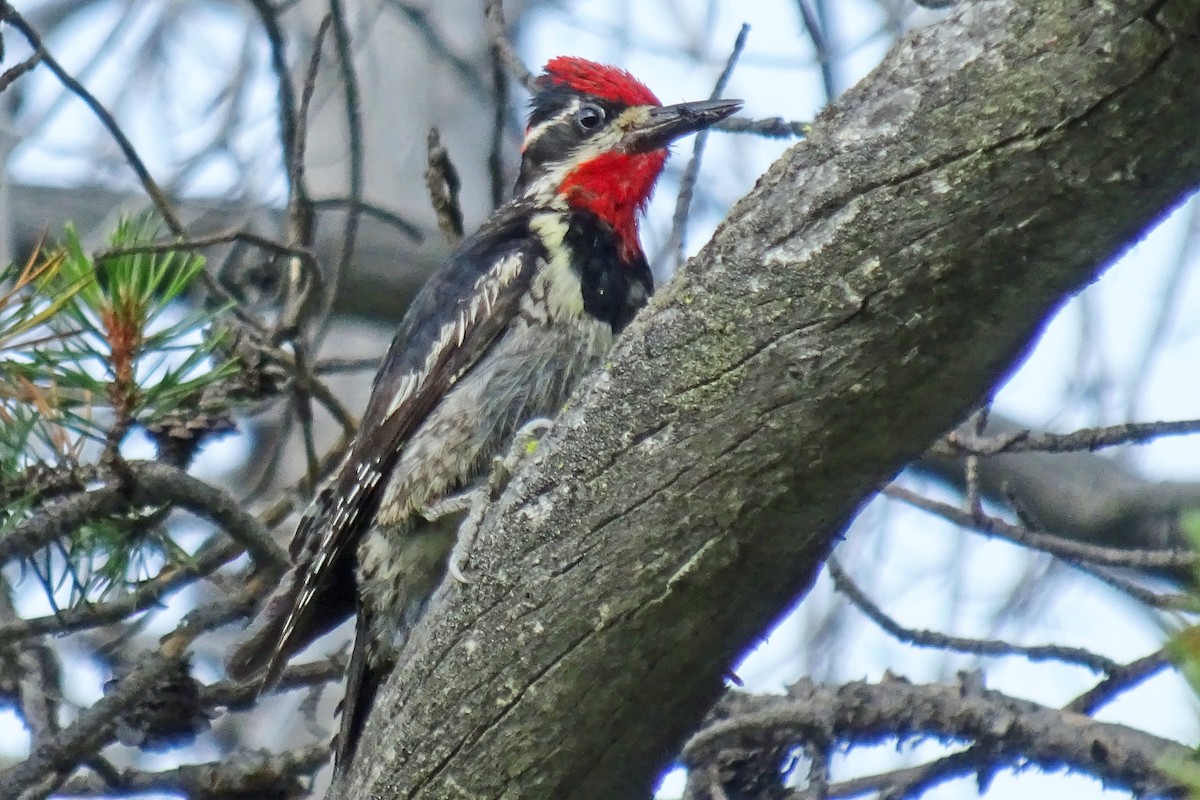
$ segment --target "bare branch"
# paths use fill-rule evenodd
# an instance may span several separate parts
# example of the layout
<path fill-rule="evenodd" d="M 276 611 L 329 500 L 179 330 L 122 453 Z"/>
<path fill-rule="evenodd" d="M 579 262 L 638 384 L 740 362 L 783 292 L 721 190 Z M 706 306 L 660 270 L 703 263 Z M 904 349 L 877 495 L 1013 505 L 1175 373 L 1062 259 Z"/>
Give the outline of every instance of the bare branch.
<path fill-rule="evenodd" d="M 342 82 L 348 142 L 349 163 L 348 178 L 348 205 L 342 231 L 342 250 L 332 272 L 327 278 L 321 312 L 322 316 L 328 312 L 342 277 L 350 266 L 356 243 L 363 198 L 365 159 L 361 99 L 350 38 L 350 33 L 342 0 L 329 0 L 329 8 L 338 62 L 338 69 Z"/>
<path fill-rule="evenodd" d="M 114 740 L 119 719 L 134 709 L 150 695 L 162 676 L 178 668 L 179 660 L 178 645 L 172 643 L 169 654 L 165 645 L 159 652 L 146 654 L 135 669 L 94 705 L 87 709 L 67 728 L 37 745 L 27 759 L 0 773 L 0 796 L 22 800 L 46 797 L 82 762 Z"/>
<path fill-rule="evenodd" d="M 1010 506 L 1026 528 L 1092 544 L 1132 550 L 1190 551 L 1191 544 L 1184 532 L 1187 511 L 1200 505 L 1200 483 L 1189 481 L 1162 481 L 1146 478 L 1118 460 L 1080 451 L 1048 453 L 1036 452 L 1004 453 L 978 458 L 979 491 L 997 504 Z M 967 494 L 965 456 L 940 455 L 930 450 L 914 464 L 915 470 L 938 479 Z M 1024 432 L 1027 425 L 992 414 L 986 430 L 988 440 L 1004 439 Z M 1143 569 L 1178 584 L 1192 581 L 1193 574 L 1187 565 Z M 979 438 L 971 420 L 958 425 L 955 432 L 969 440 Z"/>
<path fill-rule="evenodd" d="M 3 657 L 0 657 L 0 679 L 14 688 L 14 697 L 17 710 L 30 732 L 32 742 L 36 744 L 60 730 L 59 711 L 62 704 L 62 670 L 55 650 L 41 643 L 27 643 L 21 648 L 5 648 Z M 4 576 L 0 574 L 0 618 L 7 624 L 20 621 L 12 600 L 12 587 Z"/>
<path fill-rule="evenodd" d="M 308 196 L 303 177 L 303 134 L 300 130 L 302 119 L 298 111 L 286 53 L 286 45 L 277 7 L 269 0 L 250 0 L 261 21 L 271 55 L 271 66 L 274 73 L 278 102 L 277 112 L 282 148 L 281 159 L 288 182 L 289 218 L 291 224 L 289 242 L 308 244 L 308 230 L 311 225 L 311 218 L 306 219 Z M 318 53 L 322 37 L 318 33 L 315 49 Z"/>
<path fill-rule="evenodd" d="M 712 720 L 688 741 L 683 750 L 684 764 L 710 764 L 726 746 L 745 747 L 751 742 L 799 744 L 803 742 L 874 743 L 889 737 L 973 742 L 989 754 L 989 768 L 1027 762 L 1052 771 L 1066 766 L 1147 796 L 1182 792 L 1183 786 L 1161 766 L 1166 760 L 1188 758 L 1190 748 L 1122 725 L 1101 722 L 982 688 L 974 679 L 965 679 L 958 685 L 916 685 L 894 677 L 877 684 L 857 682 L 841 686 L 826 686 L 803 680 L 790 688 L 786 697 L 730 694 L 715 709 Z"/>
<path fill-rule="evenodd" d="M 812 128 L 812 123 L 795 121 L 787 121 L 780 117 L 760 119 L 750 119 L 742 117 L 730 117 L 714 125 L 710 129 L 734 133 L 746 133 L 771 138 L 802 138 L 808 136 Z"/>
<path fill-rule="evenodd" d="M 492 60 L 492 90 L 493 110 L 491 143 L 488 156 L 488 170 L 490 177 L 492 208 L 496 208 L 504 202 L 508 194 L 508 184 L 504 174 L 504 136 L 508 120 L 508 100 L 509 86 L 504 64 L 504 59 L 499 47 L 493 37 L 491 46 Z"/>
<path fill-rule="evenodd" d="M 1082 429 L 1068 434 L 1039 433 L 1028 430 L 992 437 L 978 435 L 969 438 L 962 430 L 952 432 L 932 447 L 933 453 L 946 456 L 974 455 L 984 457 L 1004 453 L 1035 452 L 1057 453 L 1079 451 L 1092 451 L 1111 446 L 1146 443 L 1167 436 L 1200 434 L 1200 420 L 1183 420 L 1140 423 L 1126 423 L 1103 427 Z"/>
<path fill-rule="evenodd" d="M 29 619 L 19 619 L 0 624 L 0 645 L 39 635 L 67 633 L 116 623 L 160 603 L 166 595 L 207 575 L 241 555 L 243 549 L 230 543 L 206 547 L 191 560 L 169 565 L 153 578 L 141 582 L 126 594 L 114 600 L 96 604 L 83 603 L 51 615 Z"/>
<path fill-rule="evenodd" d="M 339 656 L 315 662 L 291 665 L 284 671 L 279 680 L 269 688 L 268 693 L 280 693 L 339 680 L 345 672 L 347 659 Z M 221 681 L 202 688 L 200 694 L 200 705 L 206 708 L 228 707 L 233 709 L 253 703 L 264 693 L 259 681 L 239 682 Z"/>
<path fill-rule="evenodd" d="M 327 14 L 321 20 L 313 42 L 312 51 L 302 87 L 301 100 L 295 123 L 295 136 L 291 151 L 287 151 L 288 169 L 292 190 L 289 194 L 289 208 L 288 215 L 291 222 L 291 233 L 290 240 L 311 248 L 314 206 L 305 178 L 305 162 L 307 151 L 307 139 L 310 108 L 316 85 L 322 48 L 332 20 L 332 16 Z M 284 75 L 283 80 L 290 82 L 290 78 Z"/>
<path fill-rule="evenodd" d="M 102 249 L 95 252 L 93 256 L 95 261 L 99 262 L 112 258 L 131 254 L 197 250 L 224 244 L 238 242 L 247 244 L 277 255 L 298 258 L 315 268 L 315 256 L 310 250 L 281 243 L 269 237 L 240 229 L 232 230 L 194 237 L 182 235 L 178 238 Z"/>
<path fill-rule="evenodd" d="M 461 186 L 458 174 L 441 139 L 437 128 L 430 128 L 427 141 L 427 167 L 424 174 L 425 181 L 440 229 L 450 247 L 456 246 L 463 236 L 463 217 L 459 199 L 459 193 Z"/>
<path fill-rule="evenodd" d="M 193 641 L 200 635 L 244 615 L 248 610 L 253 597 L 263 590 L 267 581 L 261 575 L 249 582 L 243 591 L 189 612 L 175 630 L 163 638 L 155 651 L 141 655 L 135 667 L 127 674 L 111 683 L 104 697 L 81 713 L 69 727 L 37 744 L 28 758 L 14 766 L 0 772 L 0 797 L 28 800 L 42 798 L 51 793 L 81 764 L 90 762 L 93 756 L 116 738 L 122 720 L 138 719 L 141 713 L 154 713 L 156 707 L 161 707 L 160 695 L 164 682 L 169 684 L 181 680 L 192 683 L 185 654 Z M 175 707 L 171 714 L 178 716 L 184 711 Z"/>
<path fill-rule="evenodd" d="M 361 372 L 378 368 L 382 356 L 359 358 L 328 358 L 318 361 L 313 368 L 314 374 L 321 376 L 325 375 L 352 372 Z"/>
<path fill-rule="evenodd" d="M 5 537 L 0 538 L 0 561 L 29 555 L 80 524 L 130 508 L 168 504 L 186 509 L 220 527 L 240 545 L 262 569 L 277 573 L 286 569 L 291 562 L 275 543 L 268 530 L 254 517 L 243 510 L 237 501 L 226 492 L 211 486 L 181 470 L 161 463 L 134 461 L 126 463 L 131 481 L 114 481 L 97 489 L 65 497 L 35 509 L 30 517 L 17 523 Z"/>
<path fill-rule="evenodd" d="M 338 197 L 326 198 L 314 199 L 310 201 L 315 208 L 345 209 L 355 205 L 363 214 L 386 224 L 400 231 L 412 240 L 419 243 L 425 238 L 421 228 L 415 223 L 392 211 L 370 202 L 361 200 L 356 203 L 350 198 Z"/>
<path fill-rule="evenodd" d="M 1101 567 L 1082 562 L 1073 562 L 1077 568 L 1129 597 L 1136 602 L 1149 608 L 1164 611 L 1181 612 L 1200 615 L 1200 597 L 1183 591 L 1158 591 L 1142 585 L 1136 577 L 1127 577 L 1116 570 Z"/>
<path fill-rule="evenodd" d="M 1123 692 L 1140 682 L 1146 680 L 1171 664 L 1167 651 L 1163 649 L 1112 670 L 1107 678 L 1066 705 L 1065 710 L 1085 714 L 1091 714 Z"/>
<path fill-rule="evenodd" d="M 386 0 L 387 6 L 406 18 L 428 47 L 457 74 L 464 84 L 478 97 L 483 98 L 487 91 L 479 75 L 477 65 L 457 54 L 446 39 L 437 29 L 428 8 L 399 0 Z"/>
<path fill-rule="evenodd" d="M 166 195 L 151 175 L 135 149 L 111 113 L 46 50 L 38 33 L 8 1 L 0 5 L 0 20 L 14 27 L 22 34 L 36 54 L 40 55 L 41 60 L 67 89 L 77 96 L 94 114 L 116 142 L 126 161 L 134 171 L 155 207 L 171 231 L 182 236 L 184 229 Z"/>
<path fill-rule="evenodd" d="M 507 69 L 524 87 L 528 91 L 532 92 L 534 88 L 535 78 L 528 68 L 524 64 L 508 37 L 503 7 L 502 0 L 485 0 L 485 12 L 489 39 L 503 61 Z"/>
<path fill-rule="evenodd" d="M 1102 673 L 1111 673 L 1121 668 L 1116 662 L 1085 649 L 1056 645 L 1029 646 L 1013 644 L 1002 640 L 984 640 L 953 636 L 934 631 L 905 628 L 884 612 L 847 574 L 835 558 L 827 560 L 827 566 L 837 588 L 870 619 L 898 640 L 915 646 L 937 648 L 983 656 L 1022 656 L 1032 661 L 1054 661 L 1074 664 Z"/>
<path fill-rule="evenodd" d="M 819 66 L 826 105 L 831 102 L 836 96 L 836 90 L 833 71 L 833 55 L 829 47 L 822 21 L 810 6 L 809 0 L 796 0 L 804 29 L 812 44 L 815 58 Z"/>
<path fill-rule="evenodd" d="M 15 81 L 28 72 L 42 60 L 42 52 L 34 52 L 33 54 L 4 72 L 0 77 L 0 92 L 5 91 Z"/>
<path fill-rule="evenodd" d="M 54 792 L 57 797 L 91 797 L 119 792 L 134 794 L 151 793 L 167 793 L 196 798 L 213 797 L 214 787 L 218 787 L 222 797 L 299 797 L 306 791 L 299 778 L 316 773 L 329 759 L 329 749 L 323 743 L 292 752 L 274 754 L 259 752 L 230 754 L 215 762 L 200 764 L 190 764 L 159 772 L 150 772 L 129 768 L 107 777 L 89 773 L 71 778 Z"/>
<path fill-rule="evenodd" d="M 1200 555 L 1192 551 L 1170 550 L 1136 550 L 1088 544 L 1074 540 L 1030 530 L 1022 526 L 1012 524 L 995 517 L 974 514 L 943 502 L 933 500 L 911 490 L 892 484 L 882 490 L 882 494 L 926 511 L 955 524 L 991 536 L 995 536 L 1036 549 L 1045 551 L 1072 562 L 1086 562 L 1108 566 L 1135 568 L 1168 567 L 1191 567 L 1198 563 Z"/>
<path fill-rule="evenodd" d="M 675 250 L 675 269 L 679 268 L 685 260 L 687 218 L 689 213 L 705 145 L 709 134 L 708 129 L 703 129 L 695 135 L 692 155 L 683 173 L 672 221 L 671 235 L 667 247 L 668 251 Z M 750 25 L 743 23 L 722 71 L 719 75 L 709 99 L 716 100 L 723 95 L 738 59 L 744 49 Z"/>

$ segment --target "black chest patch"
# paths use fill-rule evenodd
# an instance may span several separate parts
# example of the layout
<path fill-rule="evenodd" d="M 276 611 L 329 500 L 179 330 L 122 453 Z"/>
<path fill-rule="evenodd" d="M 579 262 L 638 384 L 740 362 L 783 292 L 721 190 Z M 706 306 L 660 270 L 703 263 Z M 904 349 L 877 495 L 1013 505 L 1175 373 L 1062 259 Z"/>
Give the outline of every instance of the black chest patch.
<path fill-rule="evenodd" d="M 646 302 L 653 289 L 653 279 L 649 266 L 639 252 L 632 261 L 622 259 L 619 239 L 612 229 L 595 215 L 588 212 L 574 212 L 569 215 L 567 231 L 562 244 L 571 251 L 570 263 L 580 279 L 585 312 L 596 318 L 610 323 L 615 333 L 620 332 Z"/>

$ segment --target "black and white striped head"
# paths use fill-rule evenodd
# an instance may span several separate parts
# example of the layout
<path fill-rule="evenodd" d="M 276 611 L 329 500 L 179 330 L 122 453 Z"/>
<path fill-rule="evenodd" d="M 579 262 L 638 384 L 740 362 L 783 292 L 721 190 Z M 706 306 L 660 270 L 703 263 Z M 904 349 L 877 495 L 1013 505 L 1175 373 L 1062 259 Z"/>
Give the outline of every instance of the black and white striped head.
<path fill-rule="evenodd" d="M 574 57 L 557 57 L 548 62 L 536 85 L 522 152 L 522 163 L 515 194 L 542 201 L 561 199 L 571 207 L 589 209 L 618 230 L 636 223 L 636 213 L 644 207 L 665 164 L 668 146 L 673 140 L 711 125 L 740 109 L 740 101 L 727 100 L 695 102 L 664 106 L 647 86 L 624 70 Z"/>

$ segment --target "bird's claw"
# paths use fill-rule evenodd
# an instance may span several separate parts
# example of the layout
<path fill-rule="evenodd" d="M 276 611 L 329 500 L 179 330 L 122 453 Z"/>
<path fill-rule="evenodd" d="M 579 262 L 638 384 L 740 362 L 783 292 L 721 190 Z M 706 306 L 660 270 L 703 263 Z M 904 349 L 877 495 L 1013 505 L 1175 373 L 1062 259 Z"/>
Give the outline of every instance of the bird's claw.
<path fill-rule="evenodd" d="M 464 568 L 469 554 L 465 552 L 459 552 L 460 548 L 456 545 L 451 554 L 448 565 L 448 574 L 455 580 L 464 585 L 472 583 L 473 579 L 464 572 Z"/>

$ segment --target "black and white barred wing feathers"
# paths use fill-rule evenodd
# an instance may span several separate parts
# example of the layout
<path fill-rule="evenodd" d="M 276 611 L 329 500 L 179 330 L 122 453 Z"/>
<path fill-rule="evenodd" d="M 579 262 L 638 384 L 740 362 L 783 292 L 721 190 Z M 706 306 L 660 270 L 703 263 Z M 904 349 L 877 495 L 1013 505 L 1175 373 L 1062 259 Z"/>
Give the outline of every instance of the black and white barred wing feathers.
<path fill-rule="evenodd" d="M 536 270 L 537 251 L 526 238 L 506 238 L 503 248 L 495 249 L 495 233 L 489 238 L 495 252 L 479 253 L 480 235 L 467 239 L 448 264 L 432 277 L 414 301 L 377 374 L 363 422 L 350 451 L 333 480 L 320 493 L 300 523 L 290 549 L 294 567 L 228 661 L 230 675 L 244 679 L 264 671 L 263 686 L 273 685 L 290 657 L 351 614 L 354 608 L 353 564 L 356 547 L 372 521 L 389 476 L 408 439 L 452 386 L 477 362 L 513 318 Z M 347 585 L 331 586 L 337 580 Z"/>

